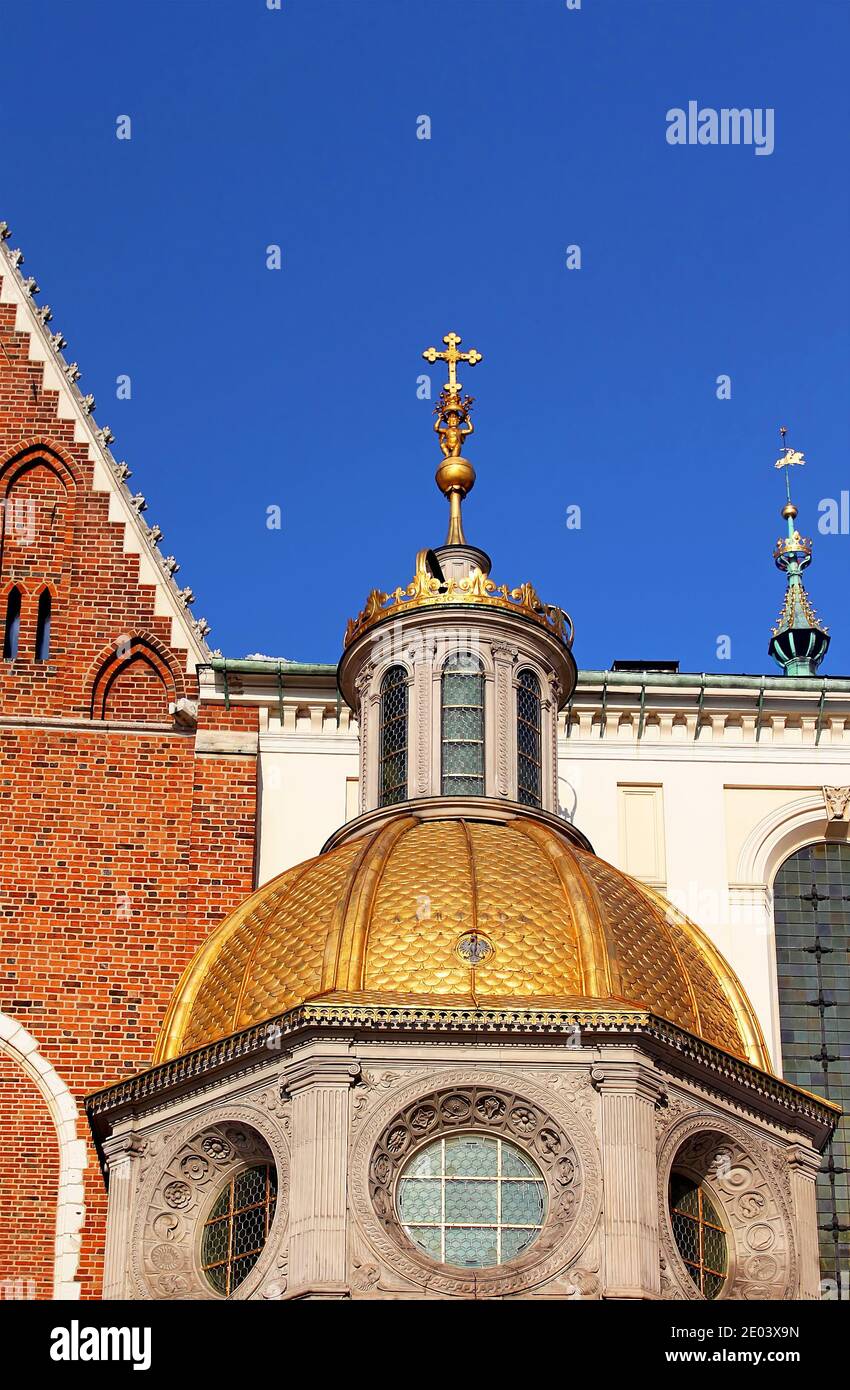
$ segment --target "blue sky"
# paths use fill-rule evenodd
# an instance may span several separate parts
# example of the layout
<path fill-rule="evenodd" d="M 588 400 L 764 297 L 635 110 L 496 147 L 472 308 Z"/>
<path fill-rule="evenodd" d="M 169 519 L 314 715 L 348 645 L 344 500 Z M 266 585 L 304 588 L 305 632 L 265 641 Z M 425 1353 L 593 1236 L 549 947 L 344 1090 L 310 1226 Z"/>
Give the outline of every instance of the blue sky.
<path fill-rule="evenodd" d="M 84 377 L 148 506 L 212 630 L 210 642 L 232 657 L 258 650 L 299 660 L 337 660 L 344 624 L 372 588 L 408 582 L 417 549 L 444 540 L 446 506 L 435 487 L 431 402 L 416 399 L 422 350 L 452 328 L 485 359 L 461 378 L 476 397 L 475 490 L 464 507 L 468 538 L 489 551 L 498 582 L 531 581 L 574 616 L 578 664 L 602 668 L 618 657 L 679 657 L 685 670 L 768 671 L 766 644 L 783 592 L 770 554 L 781 523 L 782 476 L 774 470 L 780 423 L 809 462 L 793 476 L 802 527 L 817 543 L 808 588 L 834 639 L 823 674 L 850 672 L 850 626 L 846 604 L 850 535 L 817 535 L 818 503 L 849 488 L 850 300 L 848 167 L 850 6 L 845 0 L 583 0 L 579 12 L 556 0 L 283 0 L 279 12 L 262 0 L 30 1 L 5 11 L 4 120 L 6 139 L 0 206 Z M 669 146 L 665 112 L 692 99 L 702 106 L 774 109 L 775 151 L 759 157 L 752 146 Z M 118 375 L 131 375 L 132 399 L 116 400 Z M 266 268 L 269 244 L 282 246 L 282 270 Z M 115 138 L 119 115 L 132 117 L 132 140 Z M 566 269 L 565 248 L 581 246 L 581 270 Z M 718 635 L 731 637 L 731 660 L 717 660 Z M 430 116 L 431 140 L 416 139 L 418 116 Z M 267 528 L 267 507 L 281 506 L 281 530 Z M 731 377 L 731 399 L 717 400 L 719 375 Z M 572 505 L 581 506 L 581 530 L 565 526 Z"/>

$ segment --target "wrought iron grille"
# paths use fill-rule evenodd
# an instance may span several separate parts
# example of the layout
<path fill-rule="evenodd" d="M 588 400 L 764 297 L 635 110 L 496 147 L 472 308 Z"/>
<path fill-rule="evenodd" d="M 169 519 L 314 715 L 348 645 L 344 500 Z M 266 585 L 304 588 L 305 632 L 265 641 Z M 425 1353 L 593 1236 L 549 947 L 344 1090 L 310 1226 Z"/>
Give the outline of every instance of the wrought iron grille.
<path fill-rule="evenodd" d="M 276 1173 L 272 1164 L 260 1164 L 236 1174 L 221 1193 L 204 1225 L 201 1248 L 201 1264 L 208 1280 L 216 1291 L 229 1297 L 248 1275 L 259 1257 L 267 1239 L 276 1204 Z"/>
<path fill-rule="evenodd" d="M 535 1164 L 514 1145 L 499 1138 L 466 1134 L 437 1139 L 414 1155 L 401 1175 L 398 1191 L 398 1215 L 410 1240 L 423 1252 L 442 1264 L 482 1268 L 504 1264 L 525 1252 L 541 1231 L 546 1212 L 546 1184 Z"/>
<path fill-rule="evenodd" d="M 844 1113 L 823 1155 L 816 1191 L 822 1277 L 836 1283 L 834 1296 L 841 1297 L 842 1275 L 850 1263 L 850 1195 L 847 1190 L 850 1161 L 850 1000 L 847 986 L 848 952 L 850 948 L 850 848 L 846 844 L 822 842 L 799 849 L 781 866 L 774 883 L 774 911 L 783 1072 L 786 1080 L 841 1104 Z"/>
<path fill-rule="evenodd" d="M 670 1190 L 671 1219 L 676 1243 L 689 1275 L 706 1299 L 715 1299 L 724 1285 L 728 1266 L 726 1234 L 719 1217 L 704 1187 L 683 1175 L 674 1173 L 671 1177 Z"/>
<path fill-rule="evenodd" d="M 542 779 L 541 766 L 541 695 L 539 681 L 533 672 L 526 670 L 519 673 L 517 700 L 518 801 L 532 807 L 540 807 Z"/>
<path fill-rule="evenodd" d="M 484 766 L 484 683 L 483 668 L 479 659 L 468 653 L 459 653 L 450 658 L 444 668 L 442 682 L 442 795 L 485 795 Z"/>
<path fill-rule="evenodd" d="M 380 710 L 380 743 L 379 770 L 380 806 L 388 806 L 407 800 L 408 691 L 408 678 L 406 670 L 401 666 L 392 666 L 385 674 L 381 683 Z"/>

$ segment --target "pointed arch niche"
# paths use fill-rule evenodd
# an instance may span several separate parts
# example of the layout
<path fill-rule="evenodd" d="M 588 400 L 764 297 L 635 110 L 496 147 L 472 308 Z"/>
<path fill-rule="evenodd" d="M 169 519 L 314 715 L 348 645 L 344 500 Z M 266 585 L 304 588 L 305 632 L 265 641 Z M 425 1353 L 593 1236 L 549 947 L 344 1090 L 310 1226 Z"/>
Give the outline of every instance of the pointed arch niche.
<path fill-rule="evenodd" d="M 40 596 L 48 592 L 50 636 L 51 646 L 55 652 L 62 613 L 61 594 L 65 607 L 68 603 L 74 519 L 80 483 L 76 466 L 64 449 L 47 439 L 32 439 L 20 442 L 0 456 L 0 591 L 15 583 L 21 590 L 23 600 L 19 623 L 18 658 L 46 661 L 48 656 L 36 657 L 36 647 L 45 634 L 44 613 L 39 611 Z"/>
<path fill-rule="evenodd" d="M 171 653 L 158 639 L 147 634 L 121 634 L 111 647 L 101 654 L 88 683 L 87 702 L 91 719 L 140 722 L 164 722 L 170 718 L 170 705 L 185 693 L 182 675 Z"/>

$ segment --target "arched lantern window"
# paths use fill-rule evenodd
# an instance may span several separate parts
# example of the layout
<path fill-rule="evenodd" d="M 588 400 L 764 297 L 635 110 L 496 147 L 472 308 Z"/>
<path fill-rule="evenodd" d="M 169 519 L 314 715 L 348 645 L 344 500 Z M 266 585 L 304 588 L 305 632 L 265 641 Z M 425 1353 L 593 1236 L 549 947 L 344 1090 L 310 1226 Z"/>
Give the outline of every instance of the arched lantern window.
<path fill-rule="evenodd" d="M 407 800 L 408 693 L 408 676 L 404 667 L 398 665 L 389 668 L 382 679 L 380 695 L 379 806 L 387 806 L 396 804 Z"/>
<path fill-rule="evenodd" d="M 484 675 L 481 660 L 469 653 L 458 653 L 449 658 L 444 668 L 442 682 L 442 795 L 484 796 L 485 792 L 484 757 Z"/>
<path fill-rule="evenodd" d="M 517 746 L 518 800 L 525 805 L 539 808 L 541 804 L 542 769 L 541 736 L 541 692 L 538 677 L 528 669 L 519 672 L 517 696 Z"/>

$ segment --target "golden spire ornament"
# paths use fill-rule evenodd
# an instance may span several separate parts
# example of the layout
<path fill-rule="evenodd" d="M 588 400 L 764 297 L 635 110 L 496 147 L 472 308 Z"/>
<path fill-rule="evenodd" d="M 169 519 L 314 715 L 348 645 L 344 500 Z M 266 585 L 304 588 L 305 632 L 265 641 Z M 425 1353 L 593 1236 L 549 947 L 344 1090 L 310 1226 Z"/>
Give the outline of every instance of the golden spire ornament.
<path fill-rule="evenodd" d="M 482 355 L 475 349 L 459 353 L 458 346 L 462 340 L 456 333 L 444 335 L 445 351 L 430 347 L 423 352 L 423 358 L 433 364 L 439 360 L 447 362 L 449 379 L 441 390 L 434 413 L 437 418 L 434 427 L 439 439 L 443 460 L 436 473 L 436 480 L 440 490 L 449 498 L 450 514 L 446 545 L 466 545 L 461 516 L 461 502 L 474 485 L 476 475 L 472 464 L 461 455 L 463 440 L 475 430 L 469 414 L 475 398 L 461 396 L 462 384 L 457 379 L 457 363 L 461 361 L 473 366 L 482 360 Z"/>

